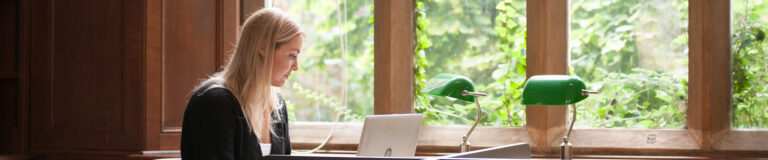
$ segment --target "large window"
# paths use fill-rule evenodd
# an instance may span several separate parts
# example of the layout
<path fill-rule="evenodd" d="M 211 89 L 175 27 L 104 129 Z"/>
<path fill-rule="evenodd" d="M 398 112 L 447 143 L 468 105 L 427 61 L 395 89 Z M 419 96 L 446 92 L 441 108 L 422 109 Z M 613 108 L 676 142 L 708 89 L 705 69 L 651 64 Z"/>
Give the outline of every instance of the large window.
<path fill-rule="evenodd" d="M 443 73 L 462 75 L 474 80 L 477 91 L 490 93 L 480 99 L 484 112 L 482 125 L 499 127 L 481 127 L 474 131 L 471 140 L 473 147 L 481 148 L 528 141 L 535 156 L 553 156 L 567 127 L 569 112 L 563 106 L 525 107 L 519 105 L 520 88 L 526 75 L 567 74 L 578 76 L 587 81 L 589 89 L 601 91 L 578 104 L 578 127 L 571 136 L 576 155 L 733 155 L 757 157 L 765 153 L 765 131 L 732 130 L 727 124 L 731 118 L 727 115 L 733 110 L 734 127 L 753 128 L 759 125 L 765 126 L 765 102 L 764 80 L 753 75 L 764 75 L 759 65 L 750 65 L 750 89 L 764 92 L 752 92 L 751 102 L 739 100 L 740 92 L 734 91 L 732 104 L 729 82 L 740 83 L 728 67 L 737 63 L 727 63 L 729 54 L 738 61 L 737 53 L 752 56 L 752 62 L 763 62 L 766 44 L 761 40 L 765 31 L 765 1 L 737 1 L 729 8 L 730 1 L 600 0 L 541 1 L 505 0 L 456 1 L 448 0 L 416 0 L 412 1 L 376 1 L 376 16 L 391 18 L 378 20 L 376 42 L 377 72 L 385 83 L 366 84 L 386 89 L 377 91 L 377 96 L 355 94 L 355 98 L 369 96 L 367 108 L 376 99 L 376 113 L 410 113 L 411 106 L 389 104 L 402 103 L 402 97 L 392 98 L 396 94 L 413 94 L 415 111 L 426 115 L 417 153 L 434 152 L 457 152 L 457 139 L 466 133 L 467 126 L 439 126 L 444 125 L 470 125 L 476 116 L 475 104 L 422 94 L 420 88 L 433 76 Z M 302 92 L 314 86 L 310 93 L 340 94 L 317 88 L 328 83 L 317 81 L 291 89 L 293 107 L 305 113 L 323 111 L 326 118 L 316 120 L 329 121 L 331 109 L 315 101 L 297 102 L 312 95 Z M 333 127 L 328 123 L 292 123 L 292 140 L 297 148 L 314 147 L 323 140 L 314 133 L 325 133 Z M 332 79 L 339 88 L 353 84 L 340 78 L 353 73 L 329 67 L 325 70 L 313 69 L 316 62 L 331 67 L 330 61 L 315 58 L 303 60 L 303 75 L 327 74 L 314 77 Z M 327 148 L 354 148 L 359 139 L 359 124 L 340 124 L 341 130 L 334 135 Z M 328 28 L 319 32 L 328 37 L 310 43 L 326 42 L 332 46 L 338 34 L 330 21 L 334 14 L 327 10 L 321 17 L 306 18 L 302 23 L 317 23 L 318 28 Z M 414 58 L 415 68 L 382 66 L 403 60 L 403 49 L 412 45 L 403 41 L 415 37 Z M 306 53 L 314 52 L 350 63 L 349 57 L 341 58 L 337 51 L 318 52 L 324 49 L 308 46 Z M 304 5 L 302 10 L 289 10 L 294 14 L 306 12 L 323 5 L 339 8 L 332 0 L 324 4 Z M 739 17 L 745 15 L 752 25 L 739 31 Z M 393 77 L 401 78 L 412 75 L 416 84 L 391 85 L 404 81 Z M 728 48 L 730 37 L 733 45 L 750 44 L 751 49 Z M 370 107 L 367 112 L 359 112 L 354 115 L 370 115 Z M 352 9 L 348 3 L 347 15 L 353 15 Z M 355 43 L 350 33 L 348 47 Z M 736 8 L 747 8 L 748 14 Z M 732 9 L 734 19 L 727 15 Z M 731 22 L 733 34 L 728 35 Z M 369 58 L 365 64 L 373 64 Z M 296 77 L 304 81 L 310 78 Z"/>
<path fill-rule="evenodd" d="M 733 119 L 732 126 L 735 128 L 768 128 L 768 41 L 766 38 L 766 32 L 768 32 L 768 1 L 764 0 L 732 0 L 732 50 L 731 75 L 732 81 L 732 107 Z"/>
<path fill-rule="evenodd" d="M 417 69 L 415 77 L 416 83 L 416 112 L 426 114 L 425 125 L 471 125 L 477 117 L 477 112 L 475 104 L 458 100 L 451 100 L 441 97 L 429 96 L 419 92 L 421 86 L 433 76 L 443 73 L 466 76 L 473 81 L 476 91 L 489 94 L 479 99 L 482 108 L 484 112 L 480 125 L 495 126 L 524 126 L 524 108 L 519 104 L 520 89 L 525 78 L 525 11 L 526 5 L 524 0 L 475 0 L 471 1 L 437 0 L 425 1 L 417 0 L 417 42 L 416 65 Z"/>
<path fill-rule="evenodd" d="M 280 8 L 295 18 L 300 23 L 306 34 L 302 53 L 299 57 L 299 70 L 288 81 L 281 92 L 285 99 L 290 111 L 289 119 L 295 121 L 334 121 L 337 110 L 342 112 L 341 121 L 361 121 L 365 116 L 373 114 L 373 21 L 372 0 L 356 0 L 324 1 L 302 0 L 281 0 L 274 2 L 274 7 Z"/>
<path fill-rule="evenodd" d="M 633 128 L 681 128 L 685 125 L 686 113 L 688 71 L 688 0 L 571 0 L 571 17 L 569 46 L 571 51 L 569 68 L 571 75 L 580 76 L 587 84 L 589 88 L 600 92 L 592 96 L 577 105 L 578 115 L 577 126 L 604 128 L 624 127 Z"/>

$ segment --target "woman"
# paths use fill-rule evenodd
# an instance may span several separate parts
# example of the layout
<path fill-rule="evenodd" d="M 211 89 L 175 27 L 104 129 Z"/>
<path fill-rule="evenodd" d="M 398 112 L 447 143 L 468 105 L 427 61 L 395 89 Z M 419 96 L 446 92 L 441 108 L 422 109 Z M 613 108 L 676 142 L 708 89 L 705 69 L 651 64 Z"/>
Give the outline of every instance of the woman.
<path fill-rule="evenodd" d="M 196 88 L 188 103 L 184 116 L 181 143 L 181 154 L 183 159 L 258 159 L 262 157 L 260 144 L 271 144 L 271 154 L 291 154 L 291 148 L 288 130 L 288 117 L 284 101 L 281 96 L 275 93 L 275 87 L 281 87 L 292 72 L 298 69 L 297 57 L 303 44 L 303 34 L 297 23 L 277 9 L 261 9 L 249 17 L 244 24 L 234 53 L 224 70 L 215 74 Z"/>

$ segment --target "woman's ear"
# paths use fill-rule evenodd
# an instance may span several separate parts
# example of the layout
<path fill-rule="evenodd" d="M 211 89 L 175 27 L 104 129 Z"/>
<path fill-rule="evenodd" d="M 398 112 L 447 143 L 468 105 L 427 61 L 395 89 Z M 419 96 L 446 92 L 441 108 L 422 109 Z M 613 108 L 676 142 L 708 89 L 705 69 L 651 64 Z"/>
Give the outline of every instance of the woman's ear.
<path fill-rule="evenodd" d="M 266 57 L 265 53 L 266 51 L 266 43 L 264 42 L 260 42 L 258 45 L 258 54 L 262 57 Z"/>

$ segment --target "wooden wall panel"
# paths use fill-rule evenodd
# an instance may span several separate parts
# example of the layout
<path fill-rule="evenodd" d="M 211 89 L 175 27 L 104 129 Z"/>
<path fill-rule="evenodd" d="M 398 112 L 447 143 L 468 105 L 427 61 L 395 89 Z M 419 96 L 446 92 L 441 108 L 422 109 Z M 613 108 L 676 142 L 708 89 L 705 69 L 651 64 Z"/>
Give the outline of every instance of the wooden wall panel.
<path fill-rule="evenodd" d="M 141 125 L 135 121 L 144 116 L 138 114 L 142 110 L 140 95 L 142 47 L 141 40 L 141 11 L 141 3 L 124 3 L 124 1 L 110 1 L 92 0 L 88 1 L 58 0 L 56 1 L 35 1 L 30 5 L 34 11 L 31 15 L 31 41 L 36 42 L 31 44 L 31 96 L 31 120 L 32 137 L 31 144 L 33 149 L 139 149 L 142 144 L 139 140 Z"/>
<path fill-rule="evenodd" d="M 239 4 L 237 0 L 166 0 L 162 1 L 147 1 L 147 44 L 146 93 L 147 103 L 146 140 L 147 146 L 144 150 L 178 150 L 180 146 L 180 133 L 183 120 L 183 113 L 192 90 L 197 84 L 220 69 L 226 58 L 233 50 L 239 26 Z"/>
<path fill-rule="evenodd" d="M 17 7 L 18 3 L 17 0 L 8 0 L 0 2 L 0 36 L 0 56 L 0 78 L 14 78 L 10 75 L 15 75 L 17 68 L 17 64 L 18 60 L 16 57 L 16 44 L 18 36 L 17 35 Z"/>
<path fill-rule="evenodd" d="M 19 16 L 17 6 L 19 5 L 17 0 L 0 1 L 0 131 L 0 143 L 0 153 L 18 152 L 22 143 L 21 138 L 22 124 L 21 107 L 19 104 L 19 76 L 18 68 L 19 64 L 18 53 L 18 24 Z"/>
<path fill-rule="evenodd" d="M 216 58 L 216 48 L 215 44 L 216 40 L 216 2 L 212 0 L 165 0 L 163 6 L 163 29 L 162 33 L 163 39 L 163 79 L 163 125 L 164 130 L 176 130 L 181 128 L 184 111 L 191 89 L 207 76 L 215 72 L 217 67 Z"/>

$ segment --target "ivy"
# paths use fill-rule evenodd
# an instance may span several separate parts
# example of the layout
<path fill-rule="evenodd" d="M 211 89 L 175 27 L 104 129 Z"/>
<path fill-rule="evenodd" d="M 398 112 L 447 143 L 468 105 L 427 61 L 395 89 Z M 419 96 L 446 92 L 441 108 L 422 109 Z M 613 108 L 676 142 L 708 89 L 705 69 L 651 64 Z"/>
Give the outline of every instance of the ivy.
<path fill-rule="evenodd" d="M 765 38 L 765 33 L 768 28 L 768 24 L 764 21 L 768 16 L 768 2 L 764 1 L 748 0 L 735 0 L 733 3 L 734 19 L 732 39 L 733 41 L 731 70 L 732 84 L 732 103 L 733 121 L 732 126 L 736 128 L 768 128 L 768 87 L 765 82 L 768 82 L 768 55 L 765 54 L 768 49 L 768 43 Z"/>

